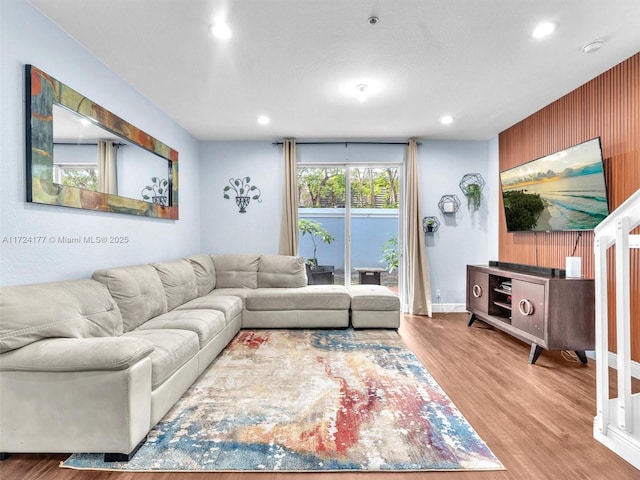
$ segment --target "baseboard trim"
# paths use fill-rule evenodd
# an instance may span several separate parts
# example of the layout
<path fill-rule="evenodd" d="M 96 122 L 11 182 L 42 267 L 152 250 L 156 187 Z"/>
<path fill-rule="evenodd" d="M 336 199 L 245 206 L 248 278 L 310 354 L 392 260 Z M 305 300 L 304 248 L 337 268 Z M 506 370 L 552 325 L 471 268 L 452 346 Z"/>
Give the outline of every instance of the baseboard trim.
<path fill-rule="evenodd" d="M 465 304 L 443 303 L 432 303 L 432 313 L 468 313 Z M 409 305 L 405 304 L 403 307 L 402 313 L 409 314 Z"/>
<path fill-rule="evenodd" d="M 631 376 L 637 379 L 640 379 L 640 363 L 632 360 L 630 363 L 631 371 Z M 608 366 L 613 369 L 617 370 L 617 354 L 612 352 L 608 352 Z M 596 352 L 592 351 L 585 352 L 589 358 L 595 359 L 595 353 Z"/>
<path fill-rule="evenodd" d="M 432 303 L 432 313 L 465 313 L 467 312 L 465 304 L 449 303 Z"/>

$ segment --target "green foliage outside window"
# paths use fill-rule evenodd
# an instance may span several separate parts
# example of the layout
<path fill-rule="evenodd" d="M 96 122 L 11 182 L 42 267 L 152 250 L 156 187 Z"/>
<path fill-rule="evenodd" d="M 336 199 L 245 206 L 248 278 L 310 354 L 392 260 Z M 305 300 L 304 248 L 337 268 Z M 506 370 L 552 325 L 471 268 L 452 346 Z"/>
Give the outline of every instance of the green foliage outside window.
<path fill-rule="evenodd" d="M 80 188 L 85 190 L 98 191 L 98 183 L 97 172 L 95 168 L 64 168 L 62 171 L 62 185 Z"/>
<path fill-rule="evenodd" d="M 344 168 L 299 168 L 297 177 L 298 195 L 298 203 L 300 207 L 323 208 L 344 208 L 346 201 L 346 182 Z M 398 208 L 399 182 L 397 174 L 397 168 L 353 168 L 351 179 L 351 205 L 355 208 Z"/>

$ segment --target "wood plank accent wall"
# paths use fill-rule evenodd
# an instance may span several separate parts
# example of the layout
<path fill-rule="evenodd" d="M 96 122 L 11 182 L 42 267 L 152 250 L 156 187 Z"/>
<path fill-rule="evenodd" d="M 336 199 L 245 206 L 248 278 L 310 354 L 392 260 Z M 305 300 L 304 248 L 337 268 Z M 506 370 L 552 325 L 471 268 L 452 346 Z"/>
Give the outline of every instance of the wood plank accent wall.
<path fill-rule="evenodd" d="M 610 210 L 612 211 L 640 187 L 640 52 L 503 132 L 499 136 L 499 159 L 500 171 L 522 164 L 595 137 L 601 137 Z M 507 233 L 501 195 L 500 197 L 499 260 L 503 261 L 559 268 L 564 268 L 566 256 L 571 255 L 578 232 L 541 232 Z M 636 249 L 631 251 L 631 318 L 632 358 L 640 363 L 640 252 Z M 583 232 L 575 253 L 582 258 L 582 274 L 588 278 L 594 278 L 593 231 Z M 615 351 L 615 298 L 612 292 L 615 284 L 614 251 L 608 254 L 609 268 L 609 325 L 610 351 Z"/>

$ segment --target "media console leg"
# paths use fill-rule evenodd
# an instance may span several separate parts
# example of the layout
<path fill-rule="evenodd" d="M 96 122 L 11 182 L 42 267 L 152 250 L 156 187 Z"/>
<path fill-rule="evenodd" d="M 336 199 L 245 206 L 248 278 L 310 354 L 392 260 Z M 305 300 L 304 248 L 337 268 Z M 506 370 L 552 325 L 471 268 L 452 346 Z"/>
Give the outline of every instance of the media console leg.
<path fill-rule="evenodd" d="M 580 350 L 582 351 L 575 351 L 576 354 L 581 363 L 586 364 L 588 363 L 588 361 L 585 351 Z"/>
<path fill-rule="evenodd" d="M 534 364 L 537 360 L 539 356 L 543 349 L 539 346 L 534 343 L 531 346 L 531 348 L 529 356 L 529 362 L 530 364 Z"/>
<path fill-rule="evenodd" d="M 468 327 L 470 327 L 474 322 L 476 318 L 475 314 L 471 313 L 469 318 L 468 321 Z"/>

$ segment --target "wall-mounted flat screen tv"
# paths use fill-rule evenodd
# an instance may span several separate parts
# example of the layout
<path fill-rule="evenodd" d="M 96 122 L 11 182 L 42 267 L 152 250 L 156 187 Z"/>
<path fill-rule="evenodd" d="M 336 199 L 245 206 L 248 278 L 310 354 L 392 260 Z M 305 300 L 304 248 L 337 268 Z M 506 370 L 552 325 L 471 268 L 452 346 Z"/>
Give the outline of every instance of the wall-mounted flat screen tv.
<path fill-rule="evenodd" d="M 598 137 L 552 154 L 501 172 L 500 178 L 507 230 L 511 232 L 522 231 L 551 231 L 592 230 L 609 214 L 600 138 Z"/>

